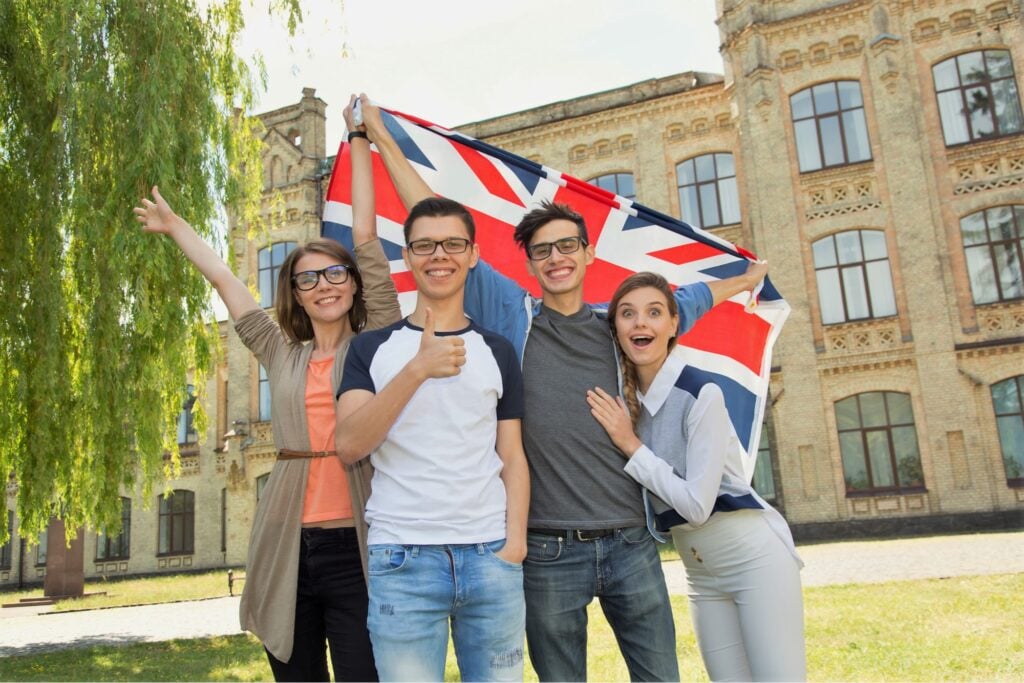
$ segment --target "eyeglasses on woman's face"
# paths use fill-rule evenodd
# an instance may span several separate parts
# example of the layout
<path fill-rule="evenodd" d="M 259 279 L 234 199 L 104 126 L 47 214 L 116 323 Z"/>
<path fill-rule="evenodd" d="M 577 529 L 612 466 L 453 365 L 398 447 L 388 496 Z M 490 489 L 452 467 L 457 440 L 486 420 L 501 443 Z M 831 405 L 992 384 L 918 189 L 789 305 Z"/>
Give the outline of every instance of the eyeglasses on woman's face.
<path fill-rule="evenodd" d="M 347 266 L 339 264 L 335 264 L 318 270 L 312 270 L 302 271 L 294 274 L 291 279 L 294 286 L 301 291 L 307 291 L 316 287 L 321 276 L 329 283 L 339 285 L 348 281 L 349 275 L 349 270 Z"/>

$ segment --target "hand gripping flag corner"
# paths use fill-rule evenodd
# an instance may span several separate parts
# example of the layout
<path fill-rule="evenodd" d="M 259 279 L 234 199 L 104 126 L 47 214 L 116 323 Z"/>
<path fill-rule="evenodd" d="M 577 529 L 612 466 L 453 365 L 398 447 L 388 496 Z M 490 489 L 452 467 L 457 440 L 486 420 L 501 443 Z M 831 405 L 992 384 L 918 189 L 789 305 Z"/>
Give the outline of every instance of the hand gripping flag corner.
<path fill-rule="evenodd" d="M 637 271 L 657 271 L 675 287 L 699 281 L 709 282 L 743 273 L 753 255 L 714 235 L 575 178 L 464 135 L 395 111 L 382 112 L 386 124 L 408 160 L 436 193 L 463 203 L 474 217 L 482 258 L 536 296 L 541 295 L 535 280 L 527 273 L 525 256 L 512 241 L 513 230 L 522 215 L 545 199 L 568 204 L 584 216 L 597 257 L 586 273 L 584 299 L 591 303 L 607 302 L 621 281 Z M 790 309 L 767 278 L 759 292 L 757 307 L 747 307 L 748 294 L 742 294 L 711 309 L 679 342 L 685 351 L 687 365 L 677 382 L 695 394 L 708 381 L 721 387 L 735 432 L 747 452 L 746 469 L 748 480 L 752 477 L 766 404 L 771 366 L 771 350 Z M 406 212 L 375 150 L 373 156 L 378 229 L 405 312 L 412 310 L 416 287 L 401 258 L 402 226 Z M 352 248 L 351 172 L 347 145 L 343 143 L 337 155 L 324 208 L 322 233 Z"/>

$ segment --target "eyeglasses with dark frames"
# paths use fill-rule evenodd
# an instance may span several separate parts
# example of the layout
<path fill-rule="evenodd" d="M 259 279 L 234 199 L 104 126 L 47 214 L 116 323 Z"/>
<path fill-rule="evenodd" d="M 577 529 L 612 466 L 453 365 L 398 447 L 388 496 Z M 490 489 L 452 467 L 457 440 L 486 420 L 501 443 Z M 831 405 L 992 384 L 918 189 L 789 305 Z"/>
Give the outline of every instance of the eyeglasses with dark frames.
<path fill-rule="evenodd" d="M 442 240 L 434 240 L 427 238 L 415 240 L 408 243 L 407 247 L 412 254 L 419 256 L 430 256 L 434 254 L 439 246 L 448 254 L 460 254 L 465 252 L 471 243 L 470 239 L 454 237 L 450 237 Z"/>
<path fill-rule="evenodd" d="M 336 264 L 317 270 L 302 271 L 294 274 L 291 279 L 294 286 L 301 291 L 307 291 L 316 287 L 321 276 L 329 283 L 337 285 L 347 282 L 349 275 L 349 270 L 346 265 Z"/>
<path fill-rule="evenodd" d="M 557 249 L 560 254 L 568 254 L 573 253 L 579 250 L 581 246 L 586 246 L 587 242 L 581 236 L 573 236 L 560 239 L 553 242 L 549 242 L 533 244 L 526 248 L 527 255 L 531 260 L 538 261 L 547 259 L 551 255 L 553 247 Z"/>

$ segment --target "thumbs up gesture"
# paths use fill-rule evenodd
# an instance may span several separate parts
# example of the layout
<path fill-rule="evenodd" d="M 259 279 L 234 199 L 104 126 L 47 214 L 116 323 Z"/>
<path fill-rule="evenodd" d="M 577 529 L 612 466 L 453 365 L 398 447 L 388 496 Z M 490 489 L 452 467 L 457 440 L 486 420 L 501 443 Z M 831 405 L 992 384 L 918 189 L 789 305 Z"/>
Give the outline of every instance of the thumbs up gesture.
<path fill-rule="evenodd" d="M 441 378 L 454 376 L 460 373 L 460 367 L 466 363 L 466 352 L 464 339 L 457 336 L 436 336 L 435 331 L 435 323 L 431 309 L 427 308 L 425 314 L 425 321 L 419 350 L 414 360 L 418 370 L 423 378 Z"/>

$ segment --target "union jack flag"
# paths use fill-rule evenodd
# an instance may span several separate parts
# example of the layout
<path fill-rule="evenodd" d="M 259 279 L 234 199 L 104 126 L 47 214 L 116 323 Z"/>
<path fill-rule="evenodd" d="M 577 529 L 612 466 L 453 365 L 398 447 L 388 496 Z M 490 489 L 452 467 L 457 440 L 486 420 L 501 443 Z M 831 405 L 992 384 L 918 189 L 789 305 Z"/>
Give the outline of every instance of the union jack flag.
<path fill-rule="evenodd" d="M 580 180 L 462 134 L 398 112 L 382 111 L 385 123 L 408 160 L 436 193 L 463 203 L 474 217 L 481 257 L 536 296 L 541 294 L 535 279 L 527 272 L 525 254 L 513 243 L 513 229 L 523 214 L 546 199 L 570 205 L 584 217 L 597 257 L 586 273 L 583 298 L 590 303 L 607 302 L 621 281 L 637 271 L 653 271 L 662 274 L 673 286 L 725 278 L 743 273 L 753 255 L 712 234 Z M 755 308 L 744 293 L 711 309 L 678 343 L 685 349 L 687 365 L 677 383 L 695 393 L 708 381 L 721 386 L 735 432 L 747 452 L 747 478 L 752 477 L 760 436 L 771 365 L 771 350 L 790 308 L 766 278 Z M 378 229 L 404 311 L 410 313 L 415 301 L 415 284 L 402 259 L 404 208 L 377 152 L 373 156 Z M 337 155 L 324 209 L 322 234 L 352 248 L 351 172 L 347 145 L 343 143 Z"/>

